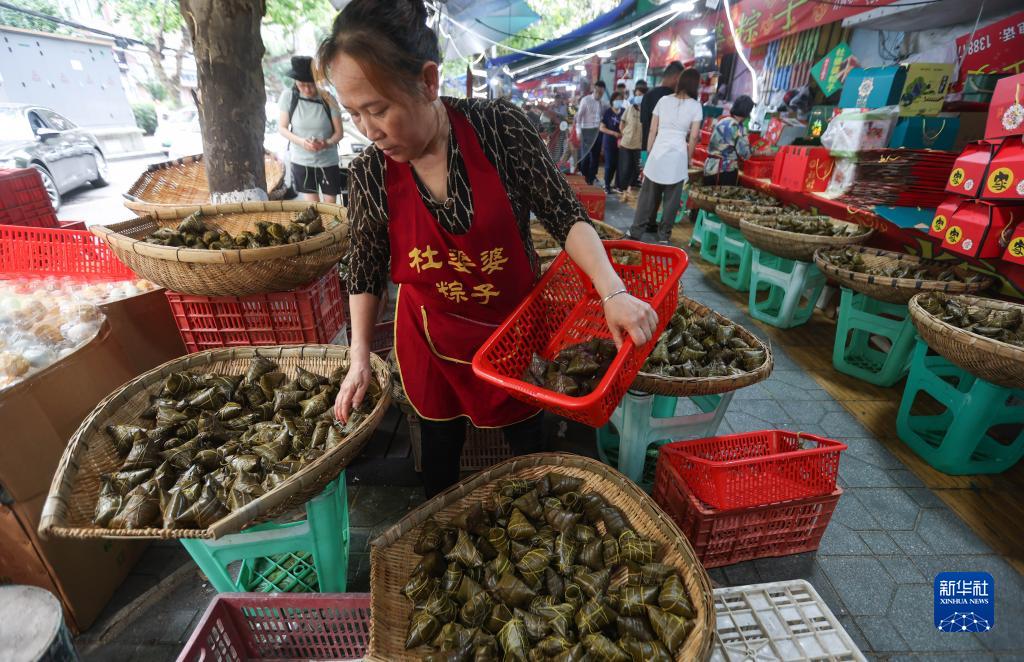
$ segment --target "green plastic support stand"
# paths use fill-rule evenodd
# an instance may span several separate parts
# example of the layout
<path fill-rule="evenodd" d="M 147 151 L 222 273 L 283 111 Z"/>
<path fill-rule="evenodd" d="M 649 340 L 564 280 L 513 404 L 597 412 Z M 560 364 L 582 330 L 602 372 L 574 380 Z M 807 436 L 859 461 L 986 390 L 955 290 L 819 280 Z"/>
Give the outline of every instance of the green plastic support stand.
<path fill-rule="evenodd" d="M 894 385 L 906 375 L 910 366 L 910 359 L 918 333 L 910 318 L 907 305 L 883 302 L 844 287 L 841 292 L 841 300 L 833 356 L 833 364 L 836 370 L 875 385 L 886 387 Z M 888 340 L 892 347 L 886 352 L 871 346 L 871 336 L 879 336 Z"/>
<path fill-rule="evenodd" d="M 790 328 L 804 324 L 809 320 L 826 281 L 825 275 L 813 264 L 783 258 L 752 248 L 751 274 L 748 303 L 749 314 L 754 318 L 779 328 Z M 759 292 L 768 289 L 767 297 L 761 298 Z"/>

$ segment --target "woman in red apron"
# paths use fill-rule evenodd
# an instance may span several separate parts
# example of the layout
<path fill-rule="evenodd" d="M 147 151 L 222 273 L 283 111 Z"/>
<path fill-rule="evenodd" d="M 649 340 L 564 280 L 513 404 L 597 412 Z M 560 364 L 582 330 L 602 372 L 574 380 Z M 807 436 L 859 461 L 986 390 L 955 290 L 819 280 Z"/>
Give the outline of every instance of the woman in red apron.
<path fill-rule="evenodd" d="M 501 428 L 516 455 L 544 450 L 540 412 L 475 377 L 470 364 L 473 354 L 532 289 L 539 273 L 529 233 L 529 213 L 534 212 L 589 277 L 604 300 L 605 316 L 617 343 L 628 334 L 639 344 L 651 341 L 658 317 L 650 306 L 627 293 L 578 201 L 547 155 L 544 145 L 523 113 L 507 103 L 439 98 L 439 52 L 422 0 L 354 0 L 337 16 L 331 36 L 319 47 L 318 65 L 329 77 L 356 125 L 374 144 L 350 166 L 351 275 L 349 281 L 352 334 L 351 367 L 338 396 L 334 413 L 343 422 L 360 402 L 370 381 L 369 347 L 380 294 L 388 277 L 400 286 L 395 315 L 395 352 L 405 392 L 421 420 L 422 470 L 428 497 L 457 482 L 467 419 L 478 427 Z"/>

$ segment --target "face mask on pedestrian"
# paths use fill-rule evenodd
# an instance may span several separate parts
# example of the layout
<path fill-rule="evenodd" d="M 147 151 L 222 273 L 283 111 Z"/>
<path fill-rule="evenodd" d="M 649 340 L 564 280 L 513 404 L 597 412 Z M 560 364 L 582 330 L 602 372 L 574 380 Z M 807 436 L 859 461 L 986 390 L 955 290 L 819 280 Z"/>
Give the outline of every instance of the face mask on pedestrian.
<path fill-rule="evenodd" d="M 641 95 L 635 95 L 632 99 L 632 103 L 635 105 L 640 105 L 642 102 L 643 96 Z"/>
<path fill-rule="evenodd" d="M 622 109 L 625 103 L 621 100 L 614 100 L 612 104 L 615 109 L 618 110 Z"/>

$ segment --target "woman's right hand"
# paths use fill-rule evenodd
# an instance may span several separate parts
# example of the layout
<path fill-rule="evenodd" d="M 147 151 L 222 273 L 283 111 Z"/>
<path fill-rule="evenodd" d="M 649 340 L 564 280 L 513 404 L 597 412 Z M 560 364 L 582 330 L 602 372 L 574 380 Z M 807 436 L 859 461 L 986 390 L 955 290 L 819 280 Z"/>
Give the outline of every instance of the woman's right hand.
<path fill-rule="evenodd" d="M 351 412 L 361 405 L 367 389 L 373 378 L 368 362 L 353 362 L 349 369 L 347 374 L 340 387 L 334 407 L 335 418 L 343 423 L 347 423 Z"/>
<path fill-rule="evenodd" d="M 317 145 L 315 141 L 311 139 L 302 139 L 301 145 L 306 151 L 313 152 L 318 151 Z"/>

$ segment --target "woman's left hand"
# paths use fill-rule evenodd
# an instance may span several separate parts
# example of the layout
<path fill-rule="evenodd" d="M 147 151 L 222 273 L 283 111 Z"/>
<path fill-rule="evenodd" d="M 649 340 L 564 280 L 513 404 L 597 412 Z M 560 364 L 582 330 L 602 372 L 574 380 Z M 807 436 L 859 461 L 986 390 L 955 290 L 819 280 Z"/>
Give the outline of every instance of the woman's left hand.
<path fill-rule="evenodd" d="M 608 326 L 617 347 L 621 347 L 627 336 L 632 337 L 636 345 L 643 345 L 652 340 L 656 340 L 654 336 L 658 321 L 657 313 L 649 304 L 628 294 L 620 294 L 611 298 L 604 305 L 604 312 Z"/>

